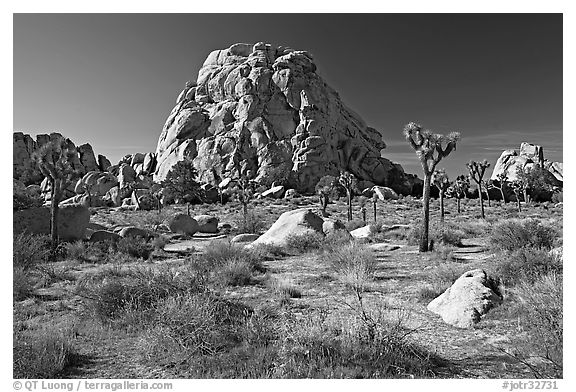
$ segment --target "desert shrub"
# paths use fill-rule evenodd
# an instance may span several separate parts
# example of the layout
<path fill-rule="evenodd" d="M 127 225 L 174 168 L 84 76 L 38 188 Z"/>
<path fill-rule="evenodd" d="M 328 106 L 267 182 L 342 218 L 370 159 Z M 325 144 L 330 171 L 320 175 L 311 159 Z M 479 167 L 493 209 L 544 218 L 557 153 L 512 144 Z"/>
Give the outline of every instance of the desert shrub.
<path fill-rule="evenodd" d="M 277 362 L 281 365 L 276 368 L 275 377 L 290 378 L 385 378 L 424 377 L 432 375 L 431 371 L 436 365 L 435 358 L 409 342 L 407 337 L 409 334 L 400 322 L 390 322 L 380 315 L 371 317 L 373 324 L 369 325 L 357 316 L 339 322 L 326 320 L 322 315 L 291 321 L 282 329 Z"/>
<path fill-rule="evenodd" d="M 473 220 L 458 223 L 458 229 L 464 234 L 464 238 L 467 238 L 483 236 L 489 233 L 491 229 L 491 225 L 487 219 Z"/>
<path fill-rule="evenodd" d="M 529 219 L 525 220 L 509 220 L 497 223 L 493 227 L 490 237 L 490 241 L 491 245 L 494 250 L 500 250 L 511 251 L 525 247 L 530 247 L 548 249 L 553 248 L 555 239 L 559 237 L 559 233 L 553 227 L 542 224 L 538 219 Z"/>
<path fill-rule="evenodd" d="M 329 253 L 342 246 L 343 245 L 351 243 L 353 241 L 353 237 L 345 230 L 337 230 L 330 233 L 325 236 L 322 243 L 321 248 L 324 252 L 328 252 Z"/>
<path fill-rule="evenodd" d="M 87 246 L 83 241 L 79 240 L 71 243 L 66 243 L 65 246 L 66 257 L 70 259 L 81 261 L 87 259 Z"/>
<path fill-rule="evenodd" d="M 31 296 L 33 292 L 33 288 L 36 282 L 36 281 L 30 273 L 31 272 L 19 267 L 15 267 L 13 270 L 13 301 L 20 301 L 25 299 Z"/>
<path fill-rule="evenodd" d="M 139 259 L 148 259 L 153 251 L 153 244 L 148 243 L 145 239 L 138 237 L 125 237 L 127 238 L 122 238 L 117 242 L 116 247 L 117 251 Z"/>
<path fill-rule="evenodd" d="M 155 250 L 163 250 L 164 248 L 168 243 L 168 241 L 165 236 L 161 235 L 160 235 L 156 237 L 151 241 L 151 244 Z"/>
<path fill-rule="evenodd" d="M 357 219 L 353 219 L 353 220 L 345 222 L 345 226 L 346 228 L 349 232 L 354 230 L 358 228 L 366 226 L 366 222 Z"/>
<path fill-rule="evenodd" d="M 562 273 L 563 268 L 561 259 L 552 254 L 548 251 L 543 249 L 526 247 L 510 252 L 499 253 L 494 256 L 497 260 L 494 273 L 505 285 L 513 286 L 518 283 L 523 282 L 533 283 L 542 276 L 552 273 Z"/>
<path fill-rule="evenodd" d="M 235 217 L 233 222 L 235 227 L 237 227 L 237 232 L 240 234 L 244 233 L 257 234 L 261 233 L 262 231 L 266 229 L 266 220 L 262 215 L 254 213 L 253 211 L 249 211 L 246 216 L 245 220 L 243 214 L 237 214 Z"/>
<path fill-rule="evenodd" d="M 526 359 L 535 356 L 541 359 L 536 365 L 529 366 L 536 378 L 562 378 L 563 374 L 563 288 L 562 274 L 552 273 L 540 276 L 535 282 L 522 282 L 513 291 L 517 299 L 517 310 L 520 327 L 527 333 L 528 337 L 518 336 L 512 341 L 516 344 L 516 351 L 514 355 L 520 359 L 523 363 L 527 363 Z"/>
<path fill-rule="evenodd" d="M 148 268 L 136 268 L 134 269 L 109 269 L 100 274 L 89 277 L 79 282 L 76 291 L 89 299 L 93 312 L 100 320 L 106 322 L 120 318 L 128 312 L 141 312 L 149 310 L 159 301 L 168 297 L 180 294 L 202 292 L 206 289 L 203 278 L 188 271 L 178 271 L 167 269 L 155 270 Z"/>
<path fill-rule="evenodd" d="M 286 238 L 287 243 L 286 248 L 293 252 L 300 253 L 304 253 L 320 249 L 324 243 L 325 237 L 322 233 L 314 232 L 307 232 L 300 234 L 291 234 Z"/>
<path fill-rule="evenodd" d="M 33 268 L 38 264 L 47 261 L 50 253 L 50 240 L 48 236 L 21 233 L 14 236 L 13 239 L 13 266 L 16 268 L 20 268 L 23 270 L 28 270 Z"/>
<path fill-rule="evenodd" d="M 429 302 L 437 297 L 442 294 L 445 290 L 441 285 L 436 285 L 432 286 L 425 286 L 419 289 L 417 293 L 417 296 L 419 300 L 425 302 Z"/>
<path fill-rule="evenodd" d="M 441 243 L 437 245 L 436 245 L 434 249 L 434 252 L 438 255 L 441 260 L 446 261 L 455 261 L 454 252 L 457 248 L 455 246 L 449 245 L 445 245 Z"/>
<path fill-rule="evenodd" d="M 240 245 L 233 244 L 227 241 L 212 241 L 201 258 L 203 263 L 212 267 L 212 275 L 216 281 L 222 284 L 235 286 L 248 284 L 252 282 L 252 276 L 256 273 L 261 273 L 266 271 L 261 262 L 263 258 L 263 248 L 247 249 Z"/>
<path fill-rule="evenodd" d="M 269 277 L 267 283 L 268 285 L 280 299 L 280 303 L 283 304 L 289 303 L 291 298 L 301 298 L 302 294 L 300 289 L 290 281 L 285 279 L 281 279 Z"/>
<path fill-rule="evenodd" d="M 336 270 L 341 281 L 347 286 L 356 292 L 360 293 L 366 290 L 369 282 L 373 280 L 375 272 L 375 265 L 376 263 L 374 255 L 371 249 L 359 244 L 353 242 L 334 249 L 332 252 L 323 254 L 324 260 L 332 264 Z"/>
<path fill-rule="evenodd" d="M 73 335 L 67 331 L 48 329 L 44 329 L 39 331 L 15 331 L 14 335 L 13 354 L 13 377 L 20 379 L 49 379 L 58 378 L 63 370 L 74 361 L 75 353 L 71 343 L 73 340 Z"/>
<path fill-rule="evenodd" d="M 146 359 L 151 359 L 165 365 L 173 365 L 181 362 L 183 358 L 191 359 L 196 356 L 214 355 L 231 348 L 241 340 L 239 329 L 252 310 L 240 304 L 218 298 L 211 294 L 206 293 L 199 295 L 180 295 L 167 298 L 157 304 L 156 311 L 148 329 L 143 335 L 140 342 L 142 352 L 146 353 Z"/>
<path fill-rule="evenodd" d="M 462 246 L 462 239 L 465 238 L 465 234 L 461 231 L 448 224 L 440 224 L 434 223 L 429 226 L 429 239 L 437 243 L 441 243 L 447 245 Z M 408 245 L 415 245 L 419 244 L 422 233 L 422 226 L 421 222 L 417 222 L 412 225 L 407 235 Z"/>

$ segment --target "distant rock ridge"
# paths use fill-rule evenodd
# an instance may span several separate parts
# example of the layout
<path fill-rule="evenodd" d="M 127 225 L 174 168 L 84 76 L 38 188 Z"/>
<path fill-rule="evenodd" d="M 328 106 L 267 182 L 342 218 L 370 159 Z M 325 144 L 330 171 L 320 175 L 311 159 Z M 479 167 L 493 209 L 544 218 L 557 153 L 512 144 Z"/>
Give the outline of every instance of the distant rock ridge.
<path fill-rule="evenodd" d="M 313 191 L 316 182 L 324 175 L 335 175 L 342 170 L 348 170 L 360 179 L 391 188 L 401 193 L 411 193 L 417 177 L 405 174 L 401 166 L 381 157 L 381 150 L 386 147 L 380 132 L 366 125 L 359 115 L 343 104 L 337 92 L 325 83 L 317 73 L 312 55 L 307 52 L 260 42 L 254 45 L 242 43 L 235 44 L 226 49 L 213 51 L 206 58 L 195 82 L 189 83 L 178 96 L 175 106 L 168 117 L 159 138 L 156 150 L 157 166 L 153 177 L 157 181 L 163 180 L 174 165 L 185 158 L 192 159 L 202 182 L 215 184 L 226 178 L 237 178 L 242 175 L 266 185 L 276 182 L 285 184 L 300 191 Z"/>
<path fill-rule="evenodd" d="M 562 185 L 563 181 L 563 163 L 550 161 L 544 158 L 544 151 L 542 146 L 524 142 L 521 144 L 519 152 L 513 149 L 505 150 L 498 159 L 494 167 L 491 177 L 492 180 L 497 180 L 498 175 L 503 173 L 507 175 L 509 181 L 514 181 L 518 180 L 516 172 L 519 167 L 524 170 L 528 170 L 536 165 L 538 165 L 545 169 Z"/>
<path fill-rule="evenodd" d="M 66 138 L 59 133 L 55 132 L 48 134 L 38 134 L 35 140 L 28 134 L 21 132 L 13 132 L 13 178 L 21 181 L 27 184 L 40 184 L 44 177 L 32 159 L 33 153 L 50 141 Z M 108 168 L 104 165 L 109 162 L 106 157 L 99 155 L 97 160 L 91 145 L 87 143 L 77 147 L 72 141 L 71 143 L 78 153 L 72 163 L 75 169 L 79 171 L 81 175 L 91 171 L 104 171 Z"/>

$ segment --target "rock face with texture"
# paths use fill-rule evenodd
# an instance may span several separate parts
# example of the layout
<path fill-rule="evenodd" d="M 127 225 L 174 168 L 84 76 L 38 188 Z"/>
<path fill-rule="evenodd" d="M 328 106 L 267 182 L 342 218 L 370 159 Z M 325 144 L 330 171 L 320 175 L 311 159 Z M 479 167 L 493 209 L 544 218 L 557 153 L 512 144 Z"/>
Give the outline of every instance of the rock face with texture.
<path fill-rule="evenodd" d="M 485 272 L 479 268 L 465 273 L 455 281 L 453 285 L 449 288 L 441 295 L 433 300 L 427 307 L 432 312 L 441 316 L 444 322 L 460 328 L 468 328 L 479 322 L 482 316 L 486 314 L 489 310 L 501 303 L 503 298 L 496 287 L 490 282 Z"/>
<path fill-rule="evenodd" d="M 110 173 L 95 171 L 90 171 L 83 176 L 76 184 L 74 190 L 76 194 L 83 194 L 87 192 L 92 196 L 104 196 L 109 190 L 118 185 L 117 178 Z"/>
<path fill-rule="evenodd" d="M 269 244 L 279 246 L 286 246 L 288 237 L 292 235 L 303 235 L 315 233 L 323 234 L 323 219 L 307 208 L 301 208 L 283 213 L 273 225 L 262 235 L 250 245 Z"/>
<path fill-rule="evenodd" d="M 82 239 L 89 223 L 90 213 L 87 207 L 78 205 L 68 205 L 59 208 L 58 221 L 58 233 L 61 240 L 66 241 L 72 241 Z M 50 209 L 45 207 L 38 207 L 14 212 L 13 217 L 13 229 L 15 234 L 25 232 L 36 234 L 50 234 Z"/>
<path fill-rule="evenodd" d="M 180 233 L 190 235 L 192 235 L 199 231 L 199 227 L 198 222 L 186 214 L 180 213 L 168 218 L 164 223 L 169 228 L 171 232 L 176 233 Z"/>
<path fill-rule="evenodd" d="M 65 139 L 60 133 L 43 134 L 37 135 L 35 141 L 30 135 L 20 132 L 13 132 L 13 178 L 20 179 L 27 184 L 40 184 L 44 177 L 41 173 L 32 159 L 32 155 L 40 148 L 47 143 L 59 139 Z M 95 157 L 93 149 L 90 144 L 86 144 L 76 147 L 70 139 L 66 139 L 68 144 L 77 152 L 72 161 L 72 166 L 82 175 L 90 171 L 101 171 L 100 166 Z M 108 161 L 105 157 L 101 156 L 103 160 Z"/>
<path fill-rule="evenodd" d="M 561 187 L 563 180 L 563 164 L 560 162 L 552 162 L 545 159 L 543 149 L 541 146 L 523 142 L 520 147 L 519 153 L 514 149 L 505 150 L 498 159 L 494 167 L 491 177 L 492 180 L 497 180 L 497 175 L 504 173 L 508 176 L 508 181 L 515 181 L 518 179 L 516 174 L 517 168 L 521 167 L 524 171 L 530 169 L 536 165 L 539 165 L 548 171 Z"/>
<path fill-rule="evenodd" d="M 218 218 L 214 217 L 210 215 L 199 215 L 194 217 L 194 219 L 198 223 L 199 227 L 198 231 L 202 233 L 218 233 L 218 225 L 219 221 Z"/>
<path fill-rule="evenodd" d="M 188 83 L 181 93 L 161 132 L 156 149 L 157 167 L 153 178 L 160 182 L 179 160 L 192 159 L 202 182 L 217 184 L 225 178 L 237 178 L 242 175 L 268 186 L 275 182 L 288 186 L 302 192 L 313 191 L 317 181 L 326 174 L 336 175 L 340 170 L 348 170 L 362 180 L 369 180 L 376 184 L 388 186 L 402 193 L 410 193 L 412 184 L 410 177 L 405 175 L 401 166 L 381 157 L 380 151 L 386 147 L 379 132 L 365 124 L 359 115 L 344 105 L 337 92 L 326 84 L 316 72 L 316 66 L 310 53 L 283 47 L 275 47 L 262 42 L 255 44 L 235 44 L 228 48 L 210 53 L 199 71 L 196 82 Z"/>

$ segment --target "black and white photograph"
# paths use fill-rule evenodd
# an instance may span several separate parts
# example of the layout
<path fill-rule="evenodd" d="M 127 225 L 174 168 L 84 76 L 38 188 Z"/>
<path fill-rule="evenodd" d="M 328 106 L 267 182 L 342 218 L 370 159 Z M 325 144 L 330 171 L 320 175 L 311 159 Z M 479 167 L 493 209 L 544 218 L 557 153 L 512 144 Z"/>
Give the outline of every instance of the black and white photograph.
<path fill-rule="evenodd" d="M 13 207 L 12 256 L 12 301 L 5 311 L 13 316 L 4 336 L 12 345 L 12 378 L 6 390 L 194 390 L 194 379 L 273 379 L 267 390 L 281 380 L 375 379 L 378 390 L 410 388 L 410 382 L 459 380 L 456 390 L 484 385 L 482 390 L 565 389 L 563 285 L 564 179 L 563 137 L 565 17 L 560 6 L 555 12 L 331 12 L 329 7 L 314 13 L 297 10 L 238 12 L 60 12 L 12 11 L 11 81 L 13 156 Z"/>

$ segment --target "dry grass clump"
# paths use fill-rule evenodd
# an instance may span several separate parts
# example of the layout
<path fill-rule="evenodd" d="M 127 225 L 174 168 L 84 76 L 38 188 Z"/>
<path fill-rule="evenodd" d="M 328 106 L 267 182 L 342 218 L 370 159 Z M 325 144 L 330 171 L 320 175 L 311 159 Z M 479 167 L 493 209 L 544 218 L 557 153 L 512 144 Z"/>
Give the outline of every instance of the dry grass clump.
<path fill-rule="evenodd" d="M 325 261 L 332 264 L 336 270 L 339 278 L 344 284 L 356 292 L 364 292 L 369 284 L 374 278 L 376 261 L 372 250 L 365 246 L 354 242 L 350 242 L 332 250 L 331 252 L 321 255 Z"/>
<path fill-rule="evenodd" d="M 301 234 L 292 234 L 287 237 L 287 242 L 286 249 L 291 252 L 299 254 L 305 253 L 317 250 L 321 248 L 324 244 L 325 238 L 324 234 L 316 232 L 308 232 Z"/>
<path fill-rule="evenodd" d="M 58 378 L 63 370 L 74 362 L 75 354 L 72 344 L 74 340 L 74 334 L 69 330 L 64 330 L 46 327 L 39 330 L 27 331 L 14 330 L 13 361 L 13 377 L 19 379 L 49 379 Z"/>

